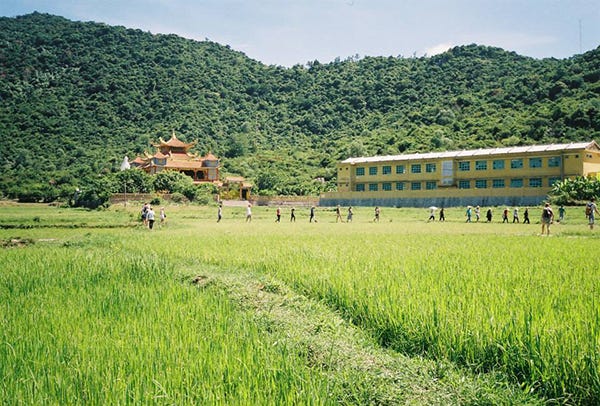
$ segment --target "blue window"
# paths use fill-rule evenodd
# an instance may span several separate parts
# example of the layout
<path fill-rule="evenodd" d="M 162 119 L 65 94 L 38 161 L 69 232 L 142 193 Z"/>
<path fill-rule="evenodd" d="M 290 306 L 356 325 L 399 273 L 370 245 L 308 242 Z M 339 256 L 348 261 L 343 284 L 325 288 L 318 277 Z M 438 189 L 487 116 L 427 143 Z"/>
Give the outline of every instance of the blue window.
<path fill-rule="evenodd" d="M 369 183 L 369 191 L 378 191 L 378 184 L 376 183 Z"/>
<path fill-rule="evenodd" d="M 411 167 L 411 173 L 421 173 L 421 164 L 412 164 Z"/>
<path fill-rule="evenodd" d="M 512 159 L 511 162 L 511 169 L 519 169 L 523 168 L 523 160 L 522 158 L 518 158 L 516 159 Z"/>
<path fill-rule="evenodd" d="M 391 166 L 383 166 L 382 169 L 382 174 L 385 175 L 391 174 Z"/>
<path fill-rule="evenodd" d="M 396 174 L 404 174 L 405 172 L 405 166 L 403 165 L 396 165 Z"/>
<path fill-rule="evenodd" d="M 530 178 L 529 181 L 529 187 L 535 188 L 542 187 L 542 179 L 540 178 Z"/>
<path fill-rule="evenodd" d="M 475 188 L 479 189 L 483 189 L 487 188 L 487 180 L 483 179 L 479 179 L 475 181 Z"/>
<path fill-rule="evenodd" d="M 404 190 L 405 186 L 404 187 L 405 182 L 396 182 L 395 184 L 396 190 Z"/>
<path fill-rule="evenodd" d="M 542 159 L 540 158 L 530 158 L 529 161 L 529 168 L 541 168 L 542 166 Z"/>
<path fill-rule="evenodd" d="M 510 180 L 510 187 L 513 188 L 522 188 L 523 186 L 523 179 L 521 178 L 514 178 Z"/>
<path fill-rule="evenodd" d="M 561 157 L 559 156 L 548 157 L 548 167 L 560 167 L 561 163 Z"/>
<path fill-rule="evenodd" d="M 421 190 L 421 182 L 411 182 L 411 190 Z"/>
<path fill-rule="evenodd" d="M 427 181 L 426 184 L 426 189 L 428 190 L 432 190 L 437 189 L 437 183 L 434 181 Z"/>
<path fill-rule="evenodd" d="M 390 191 L 392 190 L 392 186 L 391 183 L 382 183 L 382 190 L 386 191 Z"/>
<path fill-rule="evenodd" d="M 365 190 L 365 185 L 363 184 L 356 184 L 356 191 L 359 192 L 364 192 Z"/>
<path fill-rule="evenodd" d="M 377 175 L 378 169 L 377 167 L 369 167 L 369 175 Z"/>
<path fill-rule="evenodd" d="M 505 168 L 505 161 L 503 160 L 494 160 L 493 163 L 493 169 L 496 170 L 501 170 Z"/>
<path fill-rule="evenodd" d="M 461 171 L 470 171 L 470 161 L 463 161 L 458 163 L 458 170 Z"/>
<path fill-rule="evenodd" d="M 459 189 L 469 189 L 470 187 L 470 181 L 468 180 L 459 180 L 458 185 Z"/>
<path fill-rule="evenodd" d="M 503 179 L 493 179 L 492 182 L 492 188 L 504 188 L 505 186 L 505 180 Z"/>
<path fill-rule="evenodd" d="M 436 172 L 436 164 L 434 163 L 427 163 L 426 166 L 426 172 L 428 173 L 432 173 Z"/>
<path fill-rule="evenodd" d="M 356 176 L 364 176 L 365 174 L 365 168 L 363 167 L 357 167 L 356 170 Z"/>
<path fill-rule="evenodd" d="M 475 162 L 475 169 L 476 171 L 487 170 L 487 161 L 485 160 L 479 160 Z"/>

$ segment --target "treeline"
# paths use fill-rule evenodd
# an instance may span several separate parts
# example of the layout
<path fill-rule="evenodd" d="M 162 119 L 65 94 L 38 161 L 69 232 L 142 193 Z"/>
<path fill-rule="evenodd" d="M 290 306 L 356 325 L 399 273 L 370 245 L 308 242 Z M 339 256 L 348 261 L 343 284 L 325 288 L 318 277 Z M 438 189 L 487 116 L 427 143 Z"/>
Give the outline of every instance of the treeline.
<path fill-rule="evenodd" d="M 350 58 L 323 65 L 316 61 L 290 68 L 263 65 L 230 48 L 208 41 L 199 42 L 170 35 L 153 35 L 146 32 L 94 23 L 75 22 L 54 16 L 36 13 L 15 18 L 0 18 L 0 195 L 14 197 L 33 189 L 48 190 L 52 187 L 70 190 L 117 171 L 124 155 L 132 156 L 152 149 L 149 142 L 169 137 L 173 129 L 181 140 L 198 141 L 197 152 L 203 154 L 209 151 L 222 158 L 224 173 L 239 174 L 252 180 L 260 194 L 310 195 L 335 186 L 335 163 L 350 156 L 590 140 L 600 136 L 600 48 L 565 60 L 549 59 L 537 60 L 495 48 L 473 45 L 457 47 L 431 58 L 374 57 Z"/>

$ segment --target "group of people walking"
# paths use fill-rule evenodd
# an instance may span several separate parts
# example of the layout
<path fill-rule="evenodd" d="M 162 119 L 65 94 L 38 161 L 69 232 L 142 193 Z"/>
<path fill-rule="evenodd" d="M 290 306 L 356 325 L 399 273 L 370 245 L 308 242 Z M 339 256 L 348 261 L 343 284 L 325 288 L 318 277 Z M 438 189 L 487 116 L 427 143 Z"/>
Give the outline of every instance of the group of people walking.
<path fill-rule="evenodd" d="M 555 214 L 549 203 L 545 203 L 541 214 L 542 234 L 550 235 L 550 225 L 554 222 Z M 156 216 L 153 207 L 148 203 L 144 203 L 141 212 L 141 218 L 143 223 L 148 229 L 152 230 L 154 226 Z M 589 227 L 593 230 L 595 221 L 595 216 L 600 214 L 600 213 L 593 197 L 586 205 L 585 212 Z M 480 206 L 468 206 L 465 212 L 466 222 L 479 222 L 481 218 L 481 210 Z M 336 222 L 345 222 L 349 223 L 353 221 L 354 211 L 352 206 L 348 207 L 345 221 L 342 216 L 342 209 L 339 205 L 335 208 Z M 512 211 L 512 223 L 520 223 L 519 208 L 515 206 Z M 309 211 L 309 223 L 317 222 L 316 213 L 316 208 L 313 204 Z M 246 207 L 246 213 L 245 222 L 252 222 L 252 204 L 248 203 Z M 432 206 L 428 209 L 430 214 L 427 222 L 435 221 L 437 207 Z M 510 211 L 507 207 L 502 210 L 502 223 L 508 223 Z M 527 206 L 523 213 L 523 224 L 530 224 L 530 213 Z M 566 209 L 561 205 L 558 210 L 558 222 L 563 221 L 565 217 Z M 217 212 L 217 222 L 221 222 L 223 215 L 223 207 L 222 202 L 219 202 Z M 379 222 L 381 211 L 379 207 L 374 207 L 374 213 L 373 222 Z M 161 207 L 159 216 L 161 225 L 166 222 L 166 215 L 165 208 Z M 290 222 L 296 222 L 296 211 L 295 207 L 290 207 Z M 281 222 L 282 210 L 277 206 L 275 223 Z M 493 221 L 493 213 L 490 207 L 486 213 L 486 219 L 488 223 Z M 444 222 L 446 218 L 443 206 L 439 211 L 439 221 Z"/>
<path fill-rule="evenodd" d="M 155 213 L 153 207 L 148 203 L 144 203 L 141 210 L 141 219 L 145 227 L 151 230 L 153 229 L 155 221 Z M 166 215 L 165 208 L 161 207 L 159 216 L 161 225 L 166 222 Z"/>

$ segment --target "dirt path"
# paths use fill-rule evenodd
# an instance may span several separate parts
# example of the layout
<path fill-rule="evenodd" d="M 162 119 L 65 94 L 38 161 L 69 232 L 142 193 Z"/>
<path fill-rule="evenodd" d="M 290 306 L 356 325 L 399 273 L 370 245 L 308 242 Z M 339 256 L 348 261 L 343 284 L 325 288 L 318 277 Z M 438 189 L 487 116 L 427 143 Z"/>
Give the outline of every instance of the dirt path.
<path fill-rule="evenodd" d="M 348 322 L 323 304 L 297 294 L 279 282 L 265 277 L 239 273 L 225 273 L 219 269 L 195 278 L 193 283 L 201 287 L 215 284 L 226 291 L 242 307 L 255 313 L 257 321 L 272 335 L 275 343 L 280 342 L 305 356 L 309 364 L 326 375 L 332 384 L 355 388 L 360 384 L 361 399 L 356 398 L 357 391 L 348 392 L 348 398 L 337 400 L 344 404 L 379 404 L 383 405 L 410 404 L 424 405 L 505 404 L 530 404 L 543 403 L 533 398 L 527 397 L 517 388 L 507 384 L 497 375 L 476 375 L 458 368 L 448 363 L 407 357 L 378 346 L 373 338 Z"/>

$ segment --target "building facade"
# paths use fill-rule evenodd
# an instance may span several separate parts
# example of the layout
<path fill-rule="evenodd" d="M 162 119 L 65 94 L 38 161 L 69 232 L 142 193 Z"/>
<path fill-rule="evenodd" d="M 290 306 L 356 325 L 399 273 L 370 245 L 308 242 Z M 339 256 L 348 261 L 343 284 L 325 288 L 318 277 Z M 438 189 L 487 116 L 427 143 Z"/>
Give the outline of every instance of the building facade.
<path fill-rule="evenodd" d="M 507 205 L 514 206 L 539 205 L 546 198 L 554 183 L 569 178 L 600 175 L 600 146 L 594 141 L 590 142 L 439 152 L 353 158 L 347 159 L 337 164 L 337 192 L 322 193 L 319 204 L 325 206 L 345 205 L 407 207 L 427 207 L 433 205 L 443 207 L 474 205 L 487 206 Z"/>

